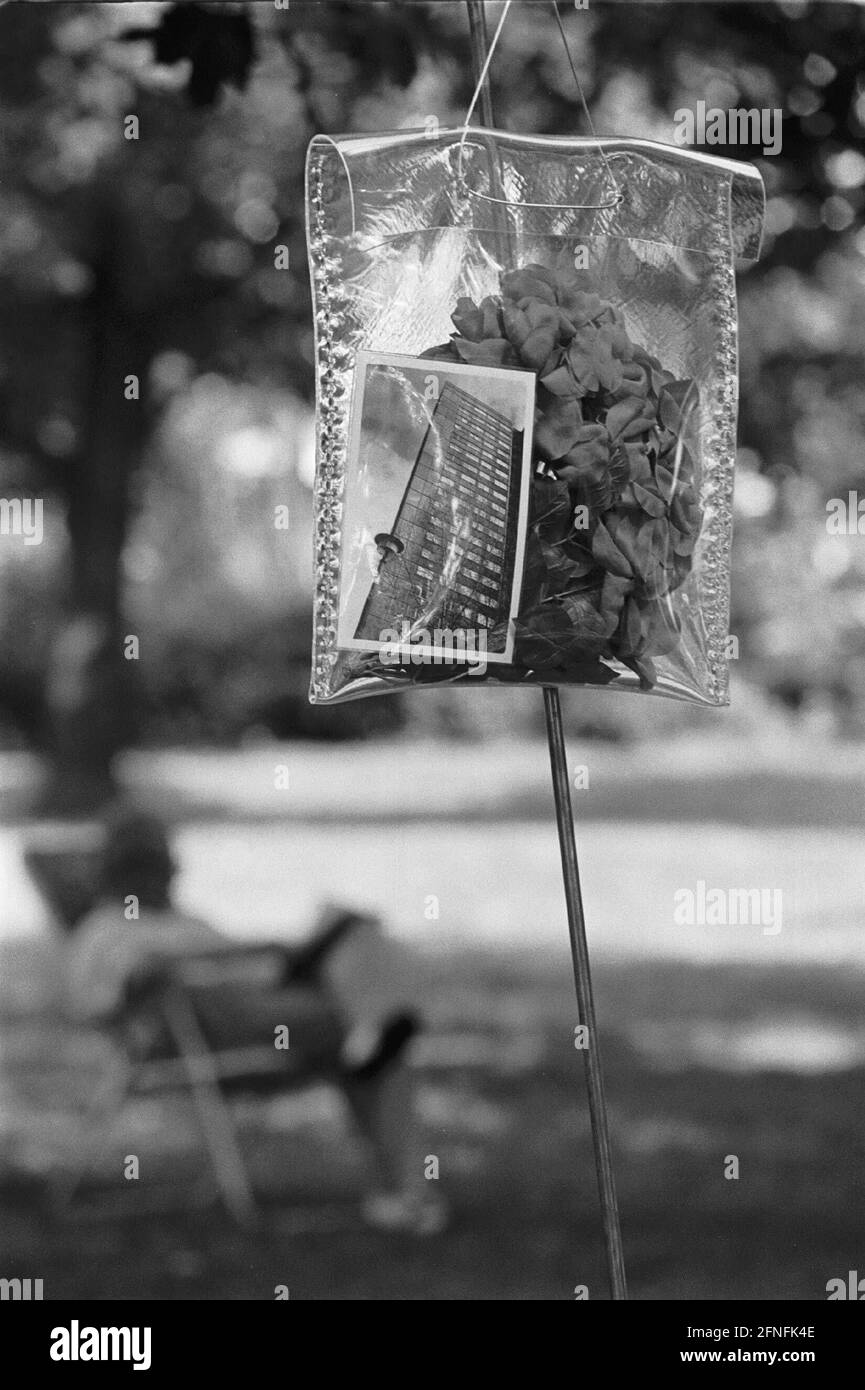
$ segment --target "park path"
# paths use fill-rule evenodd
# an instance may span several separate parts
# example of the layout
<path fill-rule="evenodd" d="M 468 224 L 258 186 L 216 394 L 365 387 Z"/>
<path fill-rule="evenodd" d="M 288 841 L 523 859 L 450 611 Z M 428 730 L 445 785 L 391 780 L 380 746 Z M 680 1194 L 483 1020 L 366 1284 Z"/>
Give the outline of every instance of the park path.
<path fill-rule="evenodd" d="M 558 851 L 553 825 L 535 821 L 412 821 L 402 825 L 333 822 L 308 825 L 267 822 L 191 820 L 177 827 L 177 847 L 182 868 L 177 891 L 181 903 L 239 937 L 303 935 L 322 899 L 364 903 L 383 915 L 395 935 L 424 950 L 445 951 L 475 946 L 553 951 L 566 939 Z M 611 961 L 667 957 L 699 962 L 748 961 L 761 964 L 847 963 L 865 966 L 865 863 L 861 832 L 852 828 L 787 827 L 782 830 L 703 823 L 630 823 L 590 821 L 578 830 L 589 935 L 595 957 Z M 686 889 L 698 894 L 698 880 L 710 888 L 778 890 L 781 916 L 739 925 L 676 922 L 676 894 Z M 0 937 L 36 934 L 46 927 L 46 912 L 22 865 L 23 830 L 4 826 L 0 832 Z"/>

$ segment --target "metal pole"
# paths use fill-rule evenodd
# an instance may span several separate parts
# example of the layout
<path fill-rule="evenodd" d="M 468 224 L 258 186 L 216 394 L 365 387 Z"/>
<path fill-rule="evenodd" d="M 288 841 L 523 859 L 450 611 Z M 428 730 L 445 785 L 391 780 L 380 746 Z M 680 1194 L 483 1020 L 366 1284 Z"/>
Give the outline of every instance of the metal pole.
<path fill-rule="evenodd" d="M 581 891 L 559 691 L 557 687 L 545 686 L 543 690 L 546 723 L 578 1012 L 578 1023 L 586 1027 L 588 1045 L 583 1051 L 587 1092 L 612 1298 L 616 1301 L 628 1299 L 621 1233 L 610 1143 L 608 1121 L 591 980 L 589 956 Z M 466 0 L 469 22 L 474 79 L 477 84 L 489 50 L 484 0 Z M 481 91 L 481 124 L 495 128 L 488 76 Z"/>
<path fill-rule="evenodd" d="M 545 686 L 543 690 L 547 731 L 578 1011 L 578 1022 L 586 1027 L 588 1045 L 583 1052 L 595 1160 L 601 1204 L 611 1291 L 614 1300 L 627 1300 L 627 1294 L 623 1250 L 610 1142 L 607 1112 L 592 987 L 588 946 L 581 892 L 559 692 L 557 687 Z"/>
<path fill-rule="evenodd" d="M 467 5 L 474 80 L 476 84 L 479 80 L 488 51 L 489 43 L 484 0 L 466 0 Z M 480 98 L 480 124 L 491 128 L 495 128 L 490 84 L 488 76 L 483 85 Z"/>

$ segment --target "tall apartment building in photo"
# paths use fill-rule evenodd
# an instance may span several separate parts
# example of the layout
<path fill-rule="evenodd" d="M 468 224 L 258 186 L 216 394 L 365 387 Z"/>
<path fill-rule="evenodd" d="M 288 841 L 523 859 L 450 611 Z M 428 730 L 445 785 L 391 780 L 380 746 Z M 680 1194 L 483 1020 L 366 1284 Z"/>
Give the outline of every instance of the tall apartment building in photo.
<path fill-rule="evenodd" d="M 355 637 L 379 643 L 384 632 L 405 622 L 431 626 L 427 615 L 432 607 L 432 624 L 454 630 L 491 629 L 509 616 L 514 575 L 523 446 L 523 435 L 505 416 L 447 380 L 441 390 L 383 552 L 378 575 L 367 598 Z M 450 577 L 443 606 L 436 606 L 436 597 L 456 535 L 458 561 Z M 505 649 L 505 640 L 489 643 L 488 650 Z"/>

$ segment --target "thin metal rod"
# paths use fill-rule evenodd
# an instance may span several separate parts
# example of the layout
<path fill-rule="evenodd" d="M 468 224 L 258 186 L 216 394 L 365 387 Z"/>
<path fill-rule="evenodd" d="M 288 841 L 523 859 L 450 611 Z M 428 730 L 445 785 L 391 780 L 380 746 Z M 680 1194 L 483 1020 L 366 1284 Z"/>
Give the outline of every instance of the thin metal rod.
<path fill-rule="evenodd" d="M 612 1296 L 613 1300 L 627 1300 L 624 1260 L 596 1020 L 583 906 L 559 693 L 558 688 L 545 686 L 543 691 L 552 776 L 578 1012 L 578 1022 L 586 1027 L 588 1045 L 583 1052 L 591 1125 Z"/>
<path fill-rule="evenodd" d="M 487 56 L 489 43 L 484 0 L 466 0 L 468 15 L 474 82 L 479 82 Z M 490 128 L 495 128 L 490 84 L 488 75 L 483 84 L 480 98 L 481 124 Z"/>
<path fill-rule="evenodd" d="M 557 687 L 543 687 L 545 712 L 578 1012 L 578 1023 L 587 1026 L 588 1046 L 584 1051 L 585 1076 L 612 1298 L 616 1301 L 628 1299 L 624 1261 L 591 978 L 589 957 L 581 892 L 559 692 Z M 483 0 L 466 0 L 470 29 L 472 58 L 475 83 L 479 81 L 488 54 L 488 38 Z M 488 74 L 481 91 L 482 124 L 495 128 Z"/>

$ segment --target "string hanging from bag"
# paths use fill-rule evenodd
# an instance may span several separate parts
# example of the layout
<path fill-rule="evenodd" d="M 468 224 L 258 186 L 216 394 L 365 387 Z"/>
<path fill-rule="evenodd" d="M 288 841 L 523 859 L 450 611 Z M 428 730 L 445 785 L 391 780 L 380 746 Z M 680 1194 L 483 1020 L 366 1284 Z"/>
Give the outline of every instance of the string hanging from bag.
<path fill-rule="evenodd" d="M 476 86 L 464 119 L 458 154 L 458 180 L 471 196 L 502 206 L 545 210 L 582 211 L 597 211 L 610 209 L 620 205 L 624 197 L 615 178 L 602 142 L 597 136 L 560 14 L 555 0 L 550 0 L 592 140 L 597 146 L 607 178 L 614 192 L 614 197 L 600 203 L 566 203 L 562 204 L 523 202 L 482 193 L 469 187 L 465 180 L 464 169 L 464 150 L 470 127 L 471 120 L 487 79 L 494 54 L 513 1 L 507 0 L 504 7 L 477 80 Z"/>

